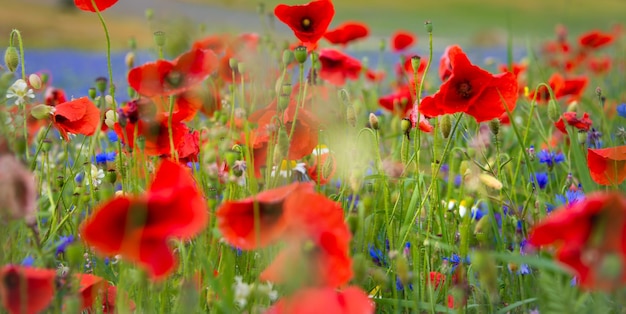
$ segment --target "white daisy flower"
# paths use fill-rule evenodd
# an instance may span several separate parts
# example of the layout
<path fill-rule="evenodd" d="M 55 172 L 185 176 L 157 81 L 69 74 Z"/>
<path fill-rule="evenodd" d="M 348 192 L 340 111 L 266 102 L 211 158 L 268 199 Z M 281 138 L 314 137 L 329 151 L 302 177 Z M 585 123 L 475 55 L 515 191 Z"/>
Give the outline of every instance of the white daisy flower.
<path fill-rule="evenodd" d="M 23 79 L 19 79 L 11 85 L 7 91 L 6 96 L 7 99 L 15 98 L 15 104 L 20 106 L 26 103 L 26 98 L 34 99 L 35 97 L 33 89 L 28 88 L 28 84 Z"/>

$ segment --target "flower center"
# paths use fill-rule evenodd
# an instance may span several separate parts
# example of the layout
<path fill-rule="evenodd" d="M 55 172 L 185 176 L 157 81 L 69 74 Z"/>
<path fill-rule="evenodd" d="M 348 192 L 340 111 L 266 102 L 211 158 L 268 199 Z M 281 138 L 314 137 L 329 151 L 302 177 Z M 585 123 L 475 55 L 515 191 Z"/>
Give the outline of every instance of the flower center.
<path fill-rule="evenodd" d="M 312 22 L 310 18 L 303 18 L 301 21 L 301 26 L 302 26 L 304 30 L 309 30 L 311 28 Z"/>
<path fill-rule="evenodd" d="M 182 73 L 175 71 L 171 71 L 173 72 L 168 73 L 165 79 L 168 84 L 173 87 L 177 87 L 180 86 L 183 80 L 183 76 Z"/>
<path fill-rule="evenodd" d="M 470 97 L 472 92 L 472 88 L 470 84 L 467 82 L 461 82 L 457 87 L 457 91 L 459 95 L 463 98 L 468 98 Z"/>
<path fill-rule="evenodd" d="M 20 286 L 19 285 L 20 281 L 20 277 L 16 270 L 10 270 L 4 277 L 4 282 L 3 282 L 6 289 L 9 290 L 15 289 Z"/>

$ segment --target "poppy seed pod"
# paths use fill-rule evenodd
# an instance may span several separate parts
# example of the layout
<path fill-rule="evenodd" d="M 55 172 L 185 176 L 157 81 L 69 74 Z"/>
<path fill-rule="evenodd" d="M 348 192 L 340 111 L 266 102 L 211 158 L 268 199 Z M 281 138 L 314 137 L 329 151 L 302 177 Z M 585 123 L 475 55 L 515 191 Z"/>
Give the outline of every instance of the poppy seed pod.
<path fill-rule="evenodd" d="M 500 128 L 500 120 L 496 118 L 489 121 L 489 127 L 492 133 L 497 136 L 499 134 Z"/>
<path fill-rule="evenodd" d="M 154 40 L 157 47 L 164 47 L 166 38 L 165 37 L 165 32 L 161 31 L 155 31 L 153 35 Z"/>
<path fill-rule="evenodd" d="M 96 77 L 95 84 L 96 90 L 101 93 L 103 93 L 106 91 L 108 80 L 104 77 L 98 77 L 97 79 Z"/>
<path fill-rule="evenodd" d="M 430 20 L 426 20 L 428 21 L 425 21 L 425 28 L 428 34 L 432 33 L 433 29 L 432 22 Z"/>
<path fill-rule="evenodd" d="M 417 55 L 411 57 L 411 65 L 414 72 L 414 73 L 418 73 L 418 70 L 420 66 L 421 62 L 421 57 Z"/>
<path fill-rule="evenodd" d="M 9 46 L 5 51 L 4 59 L 6 67 L 7 67 L 10 72 L 15 72 L 16 69 L 19 64 L 19 57 L 18 52 L 16 48 L 12 46 Z"/>
<path fill-rule="evenodd" d="M 289 65 L 294 59 L 294 55 L 292 51 L 290 50 L 284 50 L 282 56 L 282 62 L 285 67 Z"/>
<path fill-rule="evenodd" d="M 293 53 L 296 60 L 299 64 L 303 64 L 306 62 L 308 53 L 307 52 L 307 48 L 304 46 L 299 46 L 294 49 Z"/>

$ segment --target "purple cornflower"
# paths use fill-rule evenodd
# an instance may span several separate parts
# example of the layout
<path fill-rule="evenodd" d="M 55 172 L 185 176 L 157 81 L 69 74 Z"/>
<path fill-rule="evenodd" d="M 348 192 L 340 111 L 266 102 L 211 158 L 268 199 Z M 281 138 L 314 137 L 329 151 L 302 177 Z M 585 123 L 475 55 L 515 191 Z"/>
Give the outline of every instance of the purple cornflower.
<path fill-rule="evenodd" d="M 626 118 L 626 102 L 625 104 L 621 104 L 616 107 L 616 109 L 618 116 L 623 117 L 621 118 Z"/>

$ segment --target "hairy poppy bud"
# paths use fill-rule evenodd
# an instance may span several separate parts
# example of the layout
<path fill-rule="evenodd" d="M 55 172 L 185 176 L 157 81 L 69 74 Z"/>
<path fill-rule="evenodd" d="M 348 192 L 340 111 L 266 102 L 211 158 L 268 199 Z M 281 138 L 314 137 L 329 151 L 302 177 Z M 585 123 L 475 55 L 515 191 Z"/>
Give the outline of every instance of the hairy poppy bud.
<path fill-rule="evenodd" d="M 426 20 L 428 21 L 425 21 L 425 28 L 428 34 L 432 33 L 433 29 L 432 22 L 430 20 Z"/>
<path fill-rule="evenodd" d="M 306 62 L 307 58 L 307 48 L 304 46 L 299 46 L 295 48 L 293 53 L 296 60 L 299 64 L 303 64 Z"/>
<path fill-rule="evenodd" d="M 290 50 L 284 50 L 282 56 L 282 62 L 285 67 L 289 65 L 293 61 L 294 57 L 294 53 Z"/>
<path fill-rule="evenodd" d="M 347 121 L 350 126 L 355 127 L 356 125 L 356 113 L 354 108 L 352 105 L 348 105 L 347 107 L 346 116 Z"/>
<path fill-rule="evenodd" d="M 445 115 L 443 115 L 441 119 L 441 130 L 442 136 L 446 139 L 450 136 L 452 128 L 452 125 L 451 116 L 447 114 Z"/>
<path fill-rule="evenodd" d="M 42 86 L 42 81 L 38 74 L 31 74 L 28 79 L 30 86 L 34 88 L 35 89 L 40 89 Z"/>
<path fill-rule="evenodd" d="M 161 31 L 155 31 L 153 35 L 154 40 L 157 47 L 164 47 L 166 38 L 165 36 L 165 32 Z"/>
<path fill-rule="evenodd" d="M 496 178 L 488 174 L 482 173 L 479 176 L 480 181 L 485 185 L 496 190 L 501 190 L 503 186 L 503 184 Z"/>
<path fill-rule="evenodd" d="M 375 130 L 379 130 L 379 123 L 378 118 L 374 113 L 370 113 L 369 118 L 369 123 L 371 128 Z"/>
<path fill-rule="evenodd" d="M 578 132 L 577 137 L 578 143 L 582 145 L 586 143 L 587 139 L 587 133 L 585 132 Z"/>
<path fill-rule="evenodd" d="M 561 114 L 561 113 L 556 102 L 557 101 L 555 101 L 551 99 L 548 104 L 548 116 L 549 118 L 553 123 L 557 121 L 559 118 Z"/>
<path fill-rule="evenodd" d="M 42 119 L 46 119 L 50 117 L 54 112 L 55 108 L 44 104 L 34 106 L 31 110 L 31 115 L 35 118 L 39 120 Z"/>
<path fill-rule="evenodd" d="M 566 110 L 568 112 L 575 112 L 577 111 L 578 103 L 577 101 L 572 101 L 574 102 L 571 102 L 568 106 Z"/>
<path fill-rule="evenodd" d="M 241 74 L 243 74 L 245 71 L 245 63 L 241 62 L 238 62 L 237 65 L 237 71 Z"/>
<path fill-rule="evenodd" d="M 500 128 L 500 120 L 497 118 L 496 118 L 489 121 L 489 127 L 492 133 L 497 136 L 499 134 Z"/>
<path fill-rule="evenodd" d="M 12 46 L 9 46 L 5 51 L 4 59 L 7 69 L 11 72 L 15 72 L 16 69 L 19 64 L 19 57 L 18 52 L 16 48 Z"/>

